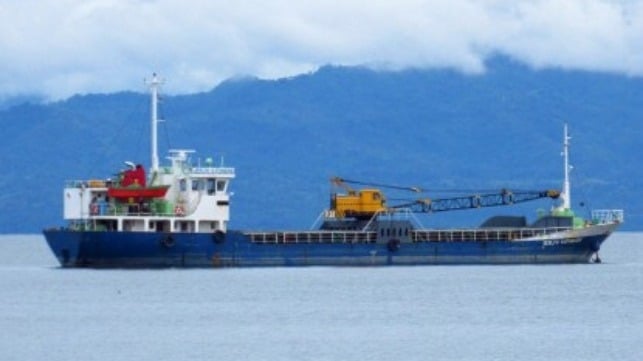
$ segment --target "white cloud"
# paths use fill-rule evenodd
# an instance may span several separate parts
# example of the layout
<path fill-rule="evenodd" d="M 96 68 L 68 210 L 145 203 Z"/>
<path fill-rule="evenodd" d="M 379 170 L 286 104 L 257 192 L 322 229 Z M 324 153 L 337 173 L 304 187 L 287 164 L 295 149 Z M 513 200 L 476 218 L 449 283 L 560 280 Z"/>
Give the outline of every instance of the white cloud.
<path fill-rule="evenodd" d="M 175 93 L 209 90 L 223 79 L 239 75 L 252 75 L 271 78 L 294 75 L 328 63 L 347 65 L 364 64 L 397 69 L 407 67 L 450 67 L 473 73 L 484 71 L 484 57 L 497 52 L 505 53 L 536 67 L 550 66 L 614 72 L 640 76 L 643 72 L 643 3 L 631 1 L 567 0 L 520 1 L 506 0 L 469 1 L 461 0 L 437 1 L 408 0 L 386 1 L 345 0 L 340 2 L 305 0 L 242 1 L 237 2 L 198 0 L 175 1 L 95 0 L 28 0 L 22 1 L 0 0 L 0 96 L 30 93 L 43 93 L 52 99 L 59 99 L 78 92 L 106 92 L 129 89 L 143 90 L 142 78 L 157 70 L 167 79 L 166 90 Z"/>

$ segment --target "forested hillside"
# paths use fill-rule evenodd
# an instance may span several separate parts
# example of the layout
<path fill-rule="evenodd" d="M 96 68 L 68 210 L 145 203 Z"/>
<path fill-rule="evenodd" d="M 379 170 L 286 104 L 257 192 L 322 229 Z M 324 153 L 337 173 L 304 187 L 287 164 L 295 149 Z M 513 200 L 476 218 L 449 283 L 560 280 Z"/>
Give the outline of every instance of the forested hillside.
<path fill-rule="evenodd" d="M 163 97 L 160 111 L 164 118 L 159 135 L 161 152 L 171 148 L 197 149 L 194 162 L 212 156 L 237 169 L 232 206 L 232 228 L 307 228 L 328 204 L 329 178 L 335 176 L 387 184 L 414 185 L 436 190 L 449 189 L 483 190 L 507 187 L 530 189 L 560 187 L 562 180 L 562 127 L 568 122 L 572 135 L 573 203 L 582 214 L 589 208 L 625 208 L 627 229 L 643 229 L 643 171 L 641 166 L 643 115 L 643 79 L 608 74 L 553 69 L 533 70 L 502 56 L 489 60 L 487 73 L 476 75 L 464 74 L 447 69 L 388 71 L 326 66 L 311 74 L 273 81 L 245 78 L 228 80 L 207 93 Z M 147 94 L 123 93 L 96 95 L 79 95 L 58 103 L 12 105 L 0 111 L 3 139 L 0 148 L 2 156 L 0 233 L 34 233 L 48 226 L 62 225 L 62 188 L 66 180 L 110 177 L 122 168 L 125 160 L 149 164 L 149 99 Z M 514 208 L 495 209 L 485 212 L 456 212 L 419 218 L 425 226 L 476 226 L 490 213 L 519 213 L 535 216 L 535 210 L 552 206 L 545 201 Z"/>

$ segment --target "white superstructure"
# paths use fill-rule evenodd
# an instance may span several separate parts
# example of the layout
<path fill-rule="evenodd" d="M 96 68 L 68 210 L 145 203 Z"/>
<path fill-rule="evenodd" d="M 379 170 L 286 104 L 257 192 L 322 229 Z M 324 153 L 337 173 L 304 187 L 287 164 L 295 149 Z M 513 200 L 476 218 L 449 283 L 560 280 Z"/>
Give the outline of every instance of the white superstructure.
<path fill-rule="evenodd" d="M 75 228 L 93 230 L 160 232 L 196 232 L 201 233 L 226 232 L 229 219 L 230 182 L 235 176 L 235 169 L 214 164 L 211 158 L 207 158 L 203 164 L 193 164 L 191 157 L 193 150 L 179 149 L 169 151 L 167 166 L 160 166 L 157 153 L 157 121 L 158 89 L 161 83 L 155 74 L 149 83 L 151 92 L 151 167 L 146 181 L 125 185 L 123 172 L 119 180 L 84 180 L 67 182 L 64 191 L 64 218 Z"/>

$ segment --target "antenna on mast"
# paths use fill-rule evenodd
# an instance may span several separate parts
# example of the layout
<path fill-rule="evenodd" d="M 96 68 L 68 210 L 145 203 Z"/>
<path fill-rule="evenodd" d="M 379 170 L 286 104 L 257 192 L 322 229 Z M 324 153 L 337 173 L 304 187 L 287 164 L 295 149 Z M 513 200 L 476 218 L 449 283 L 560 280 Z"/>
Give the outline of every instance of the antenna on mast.
<path fill-rule="evenodd" d="M 564 178 L 563 191 L 561 195 L 562 203 L 560 207 L 563 210 L 567 210 L 571 209 L 570 177 L 569 176 L 570 171 L 573 167 L 569 165 L 569 147 L 571 138 L 568 134 L 568 127 L 566 123 L 564 125 L 563 149 L 564 165 Z"/>
<path fill-rule="evenodd" d="M 158 172 L 159 166 L 158 148 L 157 133 L 157 126 L 159 121 L 158 116 L 158 93 L 160 86 L 162 83 L 161 79 L 158 78 L 156 73 L 153 73 L 151 80 L 146 82 L 150 89 L 151 97 L 151 131 L 151 172 L 153 173 Z"/>

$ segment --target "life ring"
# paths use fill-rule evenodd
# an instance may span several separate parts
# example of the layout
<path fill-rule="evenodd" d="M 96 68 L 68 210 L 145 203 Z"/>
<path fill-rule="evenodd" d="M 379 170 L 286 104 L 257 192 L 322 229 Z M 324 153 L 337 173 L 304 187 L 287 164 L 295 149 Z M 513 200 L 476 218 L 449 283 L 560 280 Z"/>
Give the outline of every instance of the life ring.
<path fill-rule="evenodd" d="M 183 216 L 185 215 L 185 211 L 183 207 L 180 205 L 176 205 L 174 209 L 175 215 L 178 216 Z"/>
<path fill-rule="evenodd" d="M 167 248 L 173 247 L 175 244 L 176 243 L 174 239 L 171 235 L 167 235 L 166 237 L 162 238 L 161 242 L 163 246 L 164 246 Z"/>
<path fill-rule="evenodd" d="M 97 215 L 99 213 L 99 209 L 98 204 L 94 203 L 91 203 L 90 206 L 90 214 L 93 215 Z"/>
<path fill-rule="evenodd" d="M 395 252 L 399 250 L 400 246 L 400 240 L 396 239 L 392 239 L 388 241 L 387 246 L 387 247 L 390 252 Z"/>
<path fill-rule="evenodd" d="M 216 230 L 213 234 L 212 236 L 214 243 L 219 244 L 223 243 L 225 240 L 225 234 L 224 232 L 220 230 Z"/>

